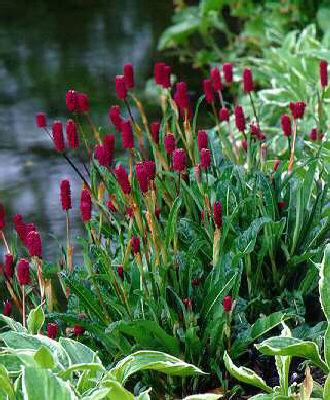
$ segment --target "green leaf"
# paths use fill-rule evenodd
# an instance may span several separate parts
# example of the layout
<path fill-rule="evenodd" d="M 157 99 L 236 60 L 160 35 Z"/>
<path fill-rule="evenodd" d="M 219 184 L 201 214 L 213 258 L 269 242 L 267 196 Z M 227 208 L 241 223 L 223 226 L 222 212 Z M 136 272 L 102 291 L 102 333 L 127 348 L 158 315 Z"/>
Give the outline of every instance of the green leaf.
<path fill-rule="evenodd" d="M 320 293 L 320 299 L 322 308 L 327 320 L 328 324 L 327 330 L 325 334 L 324 347 L 324 356 L 327 364 L 330 369 L 330 244 L 328 244 L 325 249 L 324 256 L 321 264 L 320 273 L 319 289 Z"/>
<path fill-rule="evenodd" d="M 330 375 L 329 373 L 324 386 L 323 397 L 324 400 L 329 399 L 330 399 Z"/>
<path fill-rule="evenodd" d="M 43 400 L 47 399 L 66 400 L 76 400 L 76 397 L 69 384 L 60 379 L 49 370 L 39 368 L 27 367 L 23 367 L 22 380 L 22 388 L 24 400 Z"/>
<path fill-rule="evenodd" d="M 271 221 L 272 220 L 268 217 L 259 217 L 261 218 L 256 218 L 251 224 L 249 228 L 245 231 L 237 238 L 235 242 L 236 242 L 237 248 L 240 254 L 247 254 L 252 252 L 255 246 L 255 245 L 257 238 L 259 232 L 265 224 Z"/>
<path fill-rule="evenodd" d="M 217 400 L 223 397 L 222 395 L 210 393 L 205 393 L 207 394 L 197 394 L 188 396 L 183 399 L 184 400 Z"/>
<path fill-rule="evenodd" d="M 182 202 L 181 197 L 177 197 L 173 203 L 168 219 L 167 223 L 166 236 L 165 242 L 166 246 L 166 248 L 170 248 L 169 247 L 171 240 L 175 237 L 176 231 L 178 212 Z"/>
<path fill-rule="evenodd" d="M 117 381 L 113 380 L 104 380 L 106 381 L 102 382 L 102 386 L 107 387 L 105 388 L 110 388 L 110 392 L 108 398 L 112 400 L 134 400 L 134 396 L 121 385 L 122 384 Z"/>
<path fill-rule="evenodd" d="M 8 375 L 8 372 L 4 366 L 0 364 L 0 398 L 1 396 L 1 392 L 5 393 L 6 397 L 3 397 L 4 399 L 15 400 L 15 393 L 12 384 Z"/>
<path fill-rule="evenodd" d="M 223 357 L 225 365 L 227 369 L 234 378 L 242 382 L 259 388 L 268 393 L 272 393 L 272 388 L 267 385 L 265 381 L 261 378 L 252 370 L 248 368 L 242 366 L 238 367 L 233 363 L 226 350 Z"/>
<path fill-rule="evenodd" d="M 136 372 L 143 370 L 153 370 L 165 373 L 171 375 L 187 376 L 195 374 L 205 374 L 200 369 L 191 364 L 186 363 L 175 357 L 161 352 L 153 351 L 138 351 L 126 357 L 122 360 L 113 368 L 107 374 L 108 377 L 113 377 L 120 382 L 124 384 L 128 377 Z"/>
<path fill-rule="evenodd" d="M 220 11 L 223 4 L 223 0 L 201 0 L 200 2 L 200 6 L 201 14 L 204 15 L 211 11 Z"/>
<path fill-rule="evenodd" d="M 3 321 L 12 331 L 21 332 L 27 332 L 27 329 L 23 327 L 23 325 L 13 319 L 2 314 L 0 314 L 0 321 Z"/>
<path fill-rule="evenodd" d="M 306 341 L 302 341 L 296 338 L 290 337 L 272 337 L 259 344 L 254 346 L 261 352 L 266 355 L 270 355 L 291 356 L 299 357 L 308 359 L 318 366 L 326 372 L 328 372 L 328 368 L 321 358 L 319 352 L 317 345 L 313 342 Z"/>
<path fill-rule="evenodd" d="M 40 367 L 48 369 L 53 369 L 55 366 L 55 362 L 51 352 L 50 351 L 47 347 L 43 346 L 42 345 L 38 351 L 34 354 L 34 359 L 40 366 Z"/>
<path fill-rule="evenodd" d="M 97 355 L 97 354 L 88 347 L 81 343 L 73 340 L 69 338 L 61 337 L 60 336 L 59 343 L 64 349 L 70 358 L 72 364 L 94 363 L 103 364 Z"/>
<path fill-rule="evenodd" d="M 102 388 L 100 389 L 93 389 L 93 390 L 88 392 L 88 395 L 85 395 L 83 398 L 82 396 L 82 400 L 100 400 L 108 398 L 108 394 L 110 393 L 111 389 L 109 388 Z"/>
<path fill-rule="evenodd" d="M 184 43 L 190 35 L 199 29 L 200 22 L 201 22 L 199 17 L 194 15 L 189 15 L 185 20 L 176 24 L 171 26 L 164 31 L 161 36 L 158 45 L 158 49 L 161 51 L 167 48 L 173 47 L 178 45 Z"/>
<path fill-rule="evenodd" d="M 41 305 L 40 305 L 34 309 L 31 310 L 28 316 L 27 320 L 27 324 L 29 333 L 34 334 L 35 334 L 39 333 L 43 325 L 45 320 L 45 316 Z"/>
<path fill-rule="evenodd" d="M 105 368 L 101 365 L 97 363 L 85 363 L 81 364 L 75 364 L 70 366 L 70 367 L 63 371 L 59 372 L 58 376 L 64 380 L 67 380 L 70 376 L 72 372 L 81 371 L 86 371 L 101 372 L 105 371 Z"/>

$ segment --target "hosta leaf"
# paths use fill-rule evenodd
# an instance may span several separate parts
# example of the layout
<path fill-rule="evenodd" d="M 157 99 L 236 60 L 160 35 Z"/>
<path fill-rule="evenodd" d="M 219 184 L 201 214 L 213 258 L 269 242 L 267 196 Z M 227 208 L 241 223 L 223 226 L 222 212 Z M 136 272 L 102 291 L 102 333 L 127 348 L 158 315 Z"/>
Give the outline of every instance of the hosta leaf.
<path fill-rule="evenodd" d="M 23 327 L 23 325 L 13 319 L 2 314 L 0 314 L 0 321 L 3 321 L 12 331 L 21 332 L 27 332 L 27 329 Z"/>
<path fill-rule="evenodd" d="M 82 397 L 82 400 L 100 400 L 105 399 L 108 397 L 108 393 L 109 395 L 111 389 L 109 388 L 102 388 L 98 389 L 94 389 L 90 391 Z"/>
<path fill-rule="evenodd" d="M 320 280 L 319 284 L 320 298 L 322 308 L 328 322 L 327 330 L 325 335 L 324 346 L 324 356 L 328 366 L 330 369 L 330 244 L 328 244 L 325 249 L 324 256 L 321 264 L 320 273 Z"/>
<path fill-rule="evenodd" d="M 233 377 L 239 381 L 243 382 L 250 385 L 257 387 L 268 393 L 272 393 L 272 388 L 267 385 L 265 381 L 261 378 L 252 370 L 248 368 L 242 366 L 238 367 L 233 363 L 230 357 L 226 351 L 225 351 L 223 359 L 227 369 Z"/>
<path fill-rule="evenodd" d="M 122 385 L 122 384 L 117 381 L 108 379 L 103 382 L 102 381 L 102 386 L 107 387 L 105 388 L 110 388 L 110 390 L 108 398 L 112 400 L 134 400 L 134 398 L 133 394 L 126 390 Z"/>
<path fill-rule="evenodd" d="M 41 305 L 39 305 L 39 306 L 31 310 L 28 316 L 27 321 L 28 330 L 30 334 L 34 334 L 39 333 L 43 325 L 45 320 L 45 316 Z"/>
<path fill-rule="evenodd" d="M 23 367 L 22 382 L 23 400 L 43 400 L 47 399 L 70 400 L 75 400 L 77 399 L 69 384 L 60 379 L 53 374 L 50 370 L 30 367 Z"/>
<path fill-rule="evenodd" d="M 34 354 L 34 359 L 38 364 L 41 368 L 52 369 L 55 367 L 55 362 L 53 357 L 50 351 L 47 347 L 43 346 L 42 345 L 38 351 Z"/>
<path fill-rule="evenodd" d="M 207 394 L 197 394 L 188 396 L 183 399 L 184 400 L 217 400 L 223 397 L 222 395 L 210 393 L 205 393 Z"/>
<path fill-rule="evenodd" d="M 64 348 L 70 358 L 72 364 L 91 363 L 97 363 L 102 364 L 99 358 L 96 353 L 86 346 L 79 342 L 73 340 L 69 338 L 61 337 L 59 340 L 60 345 Z"/>
<path fill-rule="evenodd" d="M 136 372 L 143 370 L 154 370 L 172 375 L 186 376 L 196 374 L 205 374 L 200 369 L 191 364 L 186 363 L 175 357 L 161 352 L 153 351 L 139 351 L 126 357 L 122 360 L 113 368 L 108 372 L 107 376 L 112 377 L 124 384 L 128 377 Z"/>
<path fill-rule="evenodd" d="M 95 363 L 84 363 L 82 364 L 78 364 L 72 365 L 68 368 L 66 370 L 62 371 L 58 374 L 59 377 L 65 380 L 67 380 L 70 376 L 72 372 L 81 371 L 87 371 L 85 370 L 96 372 L 100 372 L 105 371 L 105 369 L 101 364 Z"/>
<path fill-rule="evenodd" d="M 328 373 L 328 368 L 321 358 L 319 352 L 317 345 L 313 342 L 306 341 L 302 341 L 296 338 L 290 337 L 271 337 L 255 347 L 262 353 L 266 355 L 270 355 L 291 356 L 299 357 L 308 359 L 321 368 Z"/>
<path fill-rule="evenodd" d="M 0 398 L 12 400 L 15 400 L 15 393 L 12 384 L 8 375 L 8 372 L 4 366 L 0 364 Z M 5 395 L 3 398 L 1 395 L 3 392 Z"/>

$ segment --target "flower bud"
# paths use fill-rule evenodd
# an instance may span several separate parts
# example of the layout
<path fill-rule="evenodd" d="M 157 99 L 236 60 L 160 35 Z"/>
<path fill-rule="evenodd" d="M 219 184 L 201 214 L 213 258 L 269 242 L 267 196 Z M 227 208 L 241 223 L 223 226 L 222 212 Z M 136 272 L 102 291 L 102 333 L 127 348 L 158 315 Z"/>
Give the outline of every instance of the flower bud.
<path fill-rule="evenodd" d="M 291 125 L 291 120 L 289 116 L 290 115 L 284 114 L 281 117 L 281 125 L 284 136 L 288 137 L 291 136 L 292 132 Z"/>
<path fill-rule="evenodd" d="M 47 336 L 53 340 L 55 340 L 58 333 L 58 325 L 55 323 L 48 323 L 47 326 Z"/>
<path fill-rule="evenodd" d="M 290 102 L 289 106 L 293 117 L 295 119 L 301 119 L 304 117 L 305 107 L 306 107 L 306 103 L 302 101 L 297 101 L 299 102 Z"/>
<path fill-rule="evenodd" d="M 130 243 L 131 245 L 132 250 L 134 255 L 138 254 L 140 251 L 140 238 L 135 236 L 134 235 L 131 239 Z"/>
<path fill-rule="evenodd" d="M 134 148 L 134 138 L 132 128 L 129 120 L 123 120 L 121 124 L 122 142 L 122 144 L 123 148 L 127 149 Z"/>
<path fill-rule="evenodd" d="M 85 330 L 86 329 L 81 326 L 76 324 L 76 325 L 73 326 L 73 331 L 72 331 L 74 336 L 78 336 L 84 334 Z"/>
<path fill-rule="evenodd" d="M 278 159 L 277 158 L 274 162 L 273 168 L 274 172 L 277 171 L 277 170 L 279 166 L 281 161 Z"/>
<path fill-rule="evenodd" d="M 213 217 L 216 228 L 220 229 L 222 225 L 222 205 L 220 201 L 216 201 L 213 206 Z"/>
<path fill-rule="evenodd" d="M 78 93 L 74 90 L 69 90 L 66 94 L 66 104 L 68 111 L 72 112 L 73 111 L 77 110 L 79 106 L 78 103 Z"/>
<path fill-rule="evenodd" d="M 136 172 L 136 176 L 138 181 L 141 192 L 144 193 L 148 192 L 149 181 L 148 178 L 147 173 L 144 162 L 140 162 L 136 164 L 135 168 Z"/>
<path fill-rule="evenodd" d="M 124 280 L 124 270 L 122 266 L 118 266 L 117 268 L 117 272 L 119 276 L 121 279 L 122 280 Z"/>
<path fill-rule="evenodd" d="M 201 181 L 201 168 L 200 164 L 197 164 L 194 168 L 194 175 L 197 182 L 200 183 Z"/>
<path fill-rule="evenodd" d="M 104 136 L 103 142 L 106 150 L 107 151 L 110 163 L 115 150 L 115 136 L 111 134 L 107 134 L 109 135 Z"/>
<path fill-rule="evenodd" d="M 192 300 L 189 298 L 184 298 L 182 301 L 185 306 L 186 309 L 191 310 L 192 308 Z"/>
<path fill-rule="evenodd" d="M 134 72 L 133 65 L 130 63 L 126 63 L 128 64 L 125 64 L 123 69 L 124 71 L 124 75 L 125 85 L 127 89 L 131 89 L 134 88 L 135 85 L 134 80 Z"/>
<path fill-rule="evenodd" d="M 11 301 L 7 299 L 7 300 L 4 301 L 3 315 L 6 316 L 10 316 L 12 311 L 12 305 Z"/>
<path fill-rule="evenodd" d="M 187 86 L 185 82 L 178 82 L 176 85 L 176 90 L 174 94 L 174 100 L 176 104 L 180 110 L 187 110 L 189 107 L 189 97 L 187 93 Z"/>
<path fill-rule="evenodd" d="M 202 169 L 207 169 L 210 167 L 211 163 L 211 153 L 209 149 L 207 148 L 202 148 L 200 152 L 200 156 L 201 160 L 200 164 Z"/>
<path fill-rule="evenodd" d="M 260 160 L 262 163 L 266 162 L 267 156 L 267 145 L 266 143 L 262 143 L 260 147 Z"/>
<path fill-rule="evenodd" d="M 103 144 L 97 144 L 94 149 L 94 156 L 101 166 L 108 167 L 110 163 L 111 159 L 109 149 Z"/>
<path fill-rule="evenodd" d="M 108 207 L 109 211 L 114 212 L 118 211 L 117 210 L 115 206 L 111 200 L 110 199 L 107 203 L 107 209 Z"/>
<path fill-rule="evenodd" d="M 115 87 L 118 98 L 122 100 L 125 100 L 127 95 L 127 88 L 125 83 L 125 79 L 123 75 L 117 75 L 115 79 Z"/>
<path fill-rule="evenodd" d="M 230 63 L 224 63 L 222 67 L 223 72 L 225 81 L 229 84 L 233 82 L 233 65 Z"/>
<path fill-rule="evenodd" d="M 118 105 L 114 105 L 110 107 L 108 114 L 109 118 L 111 122 L 115 127 L 118 132 L 120 132 L 121 128 L 121 124 L 122 120 L 120 113 L 120 108 Z"/>
<path fill-rule="evenodd" d="M 214 91 L 219 92 L 217 91 L 221 91 L 222 88 L 221 75 L 218 67 L 214 67 L 216 68 L 211 69 L 211 73 L 210 73 L 213 86 Z"/>
<path fill-rule="evenodd" d="M 86 93 L 78 93 L 77 96 L 78 108 L 80 112 L 85 112 L 89 111 L 89 101 L 88 97 Z"/>
<path fill-rule="evenodd" d="M 129 194 L 131 191 L 131 186 L 129 182 L 127 173 L 125 169 L 122 165 L 118 165 L 117 169 L 116 167 L 114 171 L 114 172 L 117 178 L 119 184 L 124 194 Z"/>
<path fill-rule="evenodd" d="M 212 104 L 214 101 L 214 95 L 212 86 L 212 82 L 210 79 L 206 79 L 204 80 L 203 81 L 203 87 L 205 98 L 207 103 Z"/>
<path fill-rule="evenodd" d="M 184 149 L 182 148 L 178 148 L 173 151 L 172 156 L 173 167 L 174 171 L 178 172 L 182 172 L 185 170 L 186 166 L 186 154 Z"/>
<path fill-rule="evenodd" d="M 324 135 L 319 133 L 317 128 L 312 128 L 309 134 L 309 136 L 310 140 L 315 141 L 322 140 Z"/>
<path fill-rule="evenodd" d="M 39 232 L 32 230 L 27 234 L 26 239 L 26 244 L 30 257 L 37 257 L 41 258 L 42 256 L 42 244 L 40 234 Z"/>
<path fill-rule="evenodd" d="M 36 126 L 39 128 L 45 128 L 47 126 L 46 115 L 44 112 L 38 112 L 36 115 Z"/>
<path fill-rule="evenodd" d="M 167 65 L 166 64 L 163 68 L 163 75 L 162 84 L 163 88 L 170 88 L 171 86 L 171 67 Z"/>
<path fill-rule="evenodd" d="M 196 287 L 200 285 L 201 281 L 199 278 L 193 278 L 191 282 L 193 284 L 191 285 Z"/>
<path fill-rule="evenodd" d="M 158 85 L 162 85 L 164 81 L 164 68 L 166 64 L 162 62 L 156 62 L 154 66 L 154 73 L 155 83 Z"/>
<path fill-rule="evenodd" d="M 225 107 L 222 107 L 219 112 L 219 117 L 220 121 L 226 121 L 228 122 L 230 118 L 229 109 Z"/>
<path fill-rule="evenodd" d="M 241 141 L 241 146 L 245 152 L 246 150 L 247 152 L 248 144 L 247 139 L 246 141 L 245 139 Z"/>
<path fill-rule="evenodd" d="M 229 312 L 232 310 L 232 297 L 230 296 L 225 296 L 223 299 L 223 304 L 224 312 L 228 313 Z"/>
<path fill-rule="evenodd" d="M 206 131 L 204 130 L 199 130 L 198 133 L 197 138 L 197 142 L 199 151 L 201 151 L 202 148 L 208 148 L 208 135 Z"/>
<path fill-rule="evenodd" d="M 252 72 L 250 68 L 244 68 L 243 73 L 243 89 L 244 93 L 248 93 L 254 90 Z"/>
<path fill-rule="evenodd" d="M 52 135 L 54 146 L 57 152 L 63 152 L 65 148 L 63 132 L 62 122 L 58 120 L 56 121 L 54 121 L 52 127 Z"/>
<path fill-rule="evenodd" d="M 320 78 L 321 87 L 323 88 L 327 86 L 328 84 L 328 72 L 327 70 L 328 66 L 328 62 L 325 60 L 321 60 L 319 64 Z"/>
<path fill-rule="evenodd" d="M 245 118 L 244 114 L 243 109 L 241 106 L 237 105 L 234 110 L 235 120 L 235 124 L 237 128 L 240 132 L 244 132 L 246 128 Z"/>
<path fill-rule="evenodd" d="M 92 204 L 91 196 L 89 191 L 88 189 L 84 189 L 81 191 L 80 206 L 80 210 L 81 218 L 84 223 L 88 222 L 91 218 Z"/>
<path fill-rule="evenodd" d="M 282 201 L 281 201 L 277 204 L 278 206 L 278 208 L 281 212 L 286 206 L 286 202 Z"/>
<path fill-rule="evenodd" d="M 174 135 L 170 133 L 169 133 L 164 136 L 164 144 L 165 150 L 168 155 L 171 155 L 175 149 L 176 145 L 176 143 Z"/>
<path fill-rule="evenodd" d="M 145 162 L 144 160 L 145 169 L 147 174 L 148 180 L 155 180 L 156 176 L 156 165 L 154 161 L 150 160 L 146 160 Z"/>
<path fill-rule="evenodd" d="M 79 137 L 77 127 L 75 123 L 72 119 L 71 119 L 67 121 L 66 126 L 66 133 L 67 141 L 69 145 L 69 147 L 73 149 L 77 149 L 79 146 Z"/>
<path fill-rule="evenodd" d="M 5 226 L 5 208 L 3 204 L 1 202 L 0 204 L 0 232 Z"/>
<path fill-rule="evenodd" d="M 71 193 L 70 184 L 69 180 L 65 179 L 60 182 L 60 198 L 63 210 L 66 211 L 72 208 L 71 201 Z"/>
<path fill-rule="evenodd" d="M 9 253 L 5 255 L 4 270 L 4 272 L 6 279 L 11 280 L 14 274 L 14 262 L 13 255 Z"/>
<path fill-rule="evenodd" d="M 159 139 L 160 123 L 156 121 L 152 123 L 151 124 L 151 135 L 153 139 L 156 144 L 159 144 Z"/>
<path fill-rule="evenodd" d="M 17 278 L 20 286 L 26 285 L 30 283 L 30 268 L 28 260 L 27 260 L 23 258 L 19 260 L 17 266 Z"/>

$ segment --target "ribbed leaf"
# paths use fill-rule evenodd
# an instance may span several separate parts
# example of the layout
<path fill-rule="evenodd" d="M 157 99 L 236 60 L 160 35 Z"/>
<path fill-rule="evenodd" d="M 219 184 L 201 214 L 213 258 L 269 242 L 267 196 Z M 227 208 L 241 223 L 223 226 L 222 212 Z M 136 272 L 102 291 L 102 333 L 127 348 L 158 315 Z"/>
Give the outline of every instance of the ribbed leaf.
<path fill-rule="evenodd" d="M 15 400 L 15 393 L 12 384 L 8 375 L 8 372 L 4 366 L 0 364 L 0 398 L 12 400 Z M 3 392 L 5 395 L 3 398 L 1 395 Z"/>
<path fill-rule="evenodd" d="M 161 352 L 153 351 L 139 351 L 126 357 L 122 360 L 113 368 L 108 372 L 107 377 L 112 377 L 120 382 L 124 384 L 128 377 L 136 372 L 143 370 L 154 370 L 172 375 L 186 376 L 196 374 L 205 374 L 200 369 L 191 364 L 186 363 L 175 357 Z"/>
<path fill-rule="evenodd" d="M 268 393 L 272 393 L 272 388 L 267 385 L 265 381 L 261 378 L 252 370 L 248 368 L 242 366 L 238 367 L 233 363 L 230 357 L 226 351 L 225 351 L 223 359 L 227 369 L 233 377 L 239 381 L 243 382 L 250 385 L 257 387 Z"/>
<path fill-rule="evenodd" d="M 96 353 L 86 346 L 79 342 L 73 340 L 69 338 L 62 337 L 59 339 L 59 343 L 64 349 L 70 358 L 72 364 L 91 363 L 95 363 L 102 364 L 99 358 Z"/>

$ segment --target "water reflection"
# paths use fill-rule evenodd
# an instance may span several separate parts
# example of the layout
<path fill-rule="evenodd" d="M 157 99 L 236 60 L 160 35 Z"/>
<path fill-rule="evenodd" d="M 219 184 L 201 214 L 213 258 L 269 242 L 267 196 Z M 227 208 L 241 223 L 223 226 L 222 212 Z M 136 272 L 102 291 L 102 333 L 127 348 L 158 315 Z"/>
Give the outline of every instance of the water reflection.
<path fill-rule="evenodd" d="M 161 31 L 169 22 L 172 1 L 168 0 L 157 2 L 150 0 L 124 0 L 98 1 L 94 0 L 48 1 L 20 1 L 2 0 L 0 8 L 0 193 L 0 201 L 4 202 L 9 215 L 19 212 L 28 220 L 34 220 L 46 239 L 46 255 L 53 255 L 56 242 L 47 235 L 54 235 L 59 238 L 63 237 L 64 227 L 64 217 L 59 204 L 59 181 L 66 176 L 72 181 L 73 203 L 74 234 L 78 234 L 80 227 L 78 214 L 80 183 L 62 159 L 53 155 L 48 137 L 35 128 L 34 115 L 36 111 L 45 110 L 50 118 L 67 118 L 64 101 L 64 94 L 69 87 L 89 93 L 93 114 L 98 124 L 107 126 L 107 108 L 116 101 L 113 97 L 113 78 L 125 62 L 133 62 L 137 71 L 137 80 L 142 82 L 149 74 L 152 67 L 156 42 Z"/>

